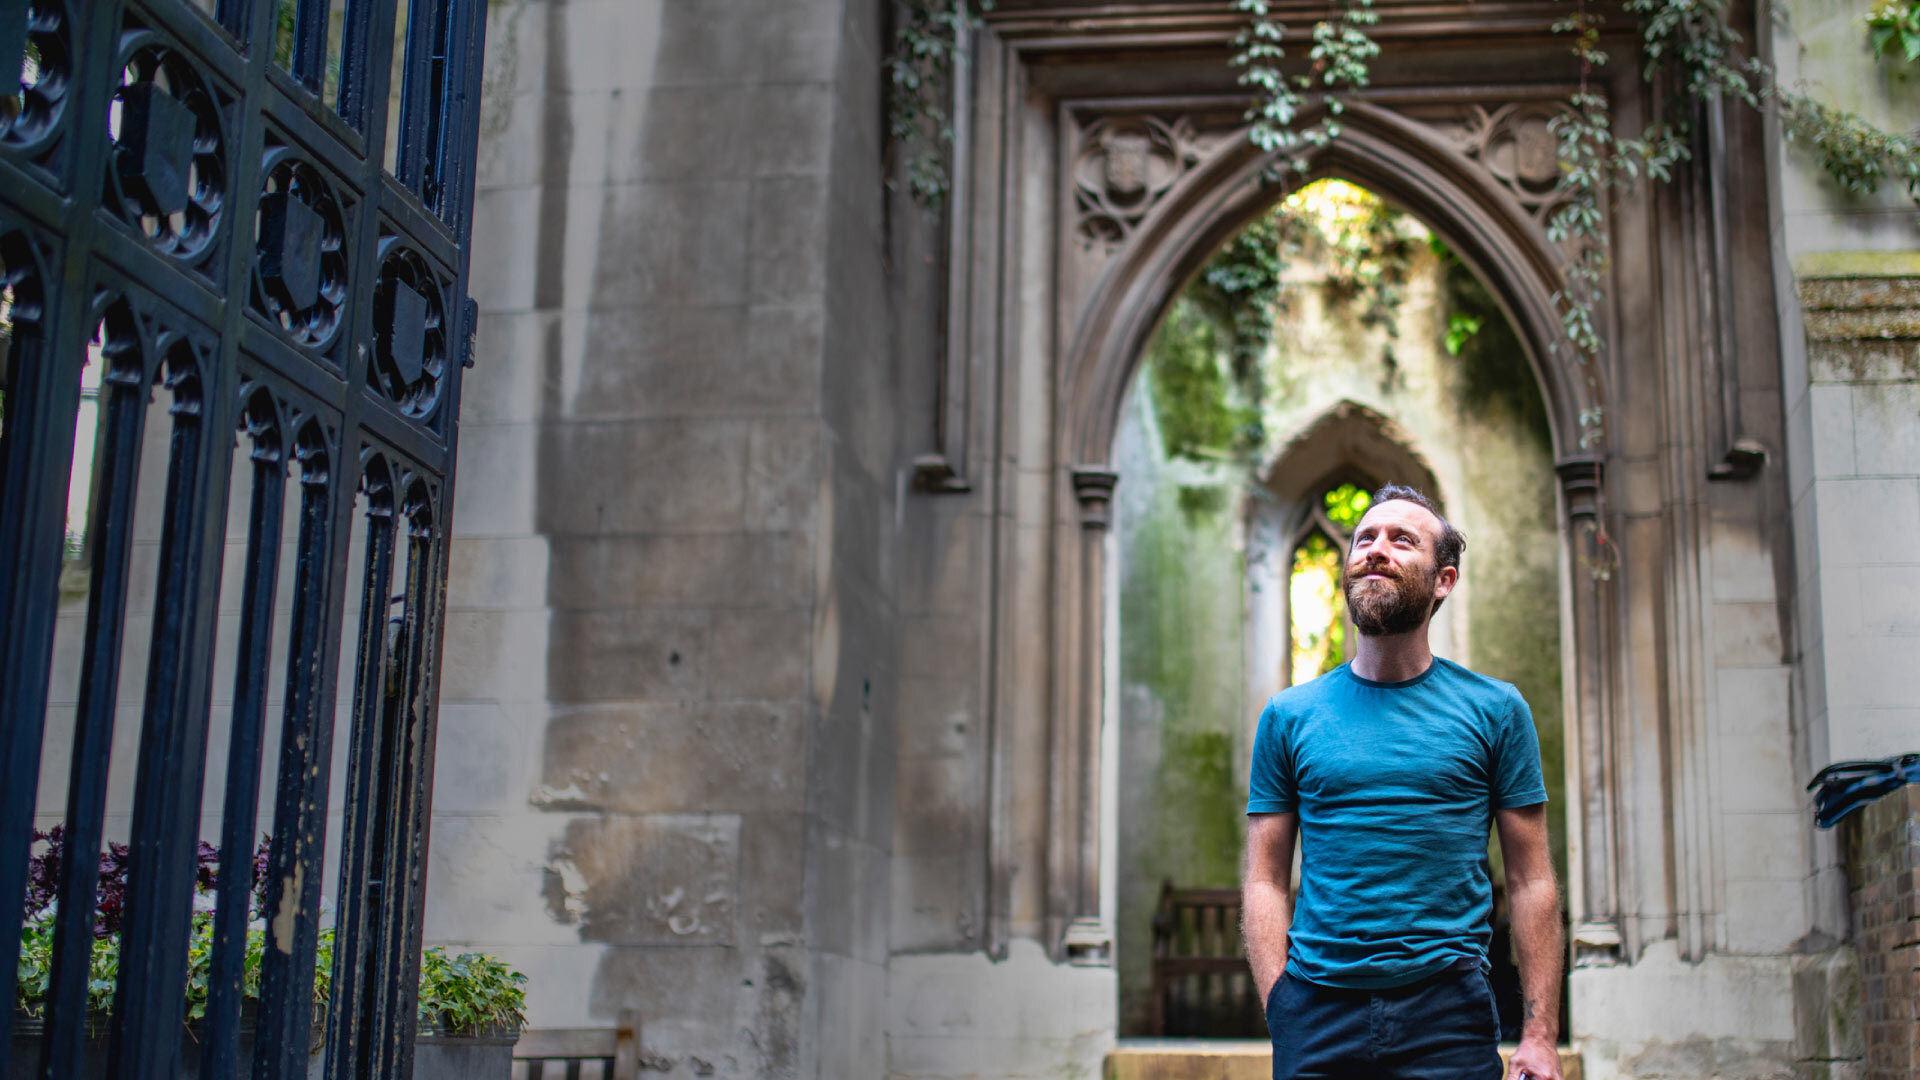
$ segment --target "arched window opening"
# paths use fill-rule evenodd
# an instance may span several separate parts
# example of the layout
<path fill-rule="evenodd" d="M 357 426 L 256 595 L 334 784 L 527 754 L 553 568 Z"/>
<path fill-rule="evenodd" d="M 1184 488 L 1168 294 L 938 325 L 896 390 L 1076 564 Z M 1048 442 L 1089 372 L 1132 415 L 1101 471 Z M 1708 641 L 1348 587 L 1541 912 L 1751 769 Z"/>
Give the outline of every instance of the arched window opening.
<path fill-rule="evenodd" d="M 1297 532 L 1290 557 L 1288 591 L 1289 657 L 1286 686 L 1299 685 L 1333 670 L 1350 658 L 1353 636 L 1342 587 L 1342 572 L 1353 529 L 1372 502 L 1369 487 L 1350 480 L 1327 486 L 1310 506 L 1307 518 Z"/>

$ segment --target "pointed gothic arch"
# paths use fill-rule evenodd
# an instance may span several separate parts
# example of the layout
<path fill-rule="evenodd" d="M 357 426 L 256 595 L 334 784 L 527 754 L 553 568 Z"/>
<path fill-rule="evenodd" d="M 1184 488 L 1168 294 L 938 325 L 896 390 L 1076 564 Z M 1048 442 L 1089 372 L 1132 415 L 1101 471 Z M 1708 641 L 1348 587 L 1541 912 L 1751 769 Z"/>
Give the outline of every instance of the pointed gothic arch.
<path fill-rule="evenodd" d="M 1295 617 L 1288 582 L 1297 552 L 1310 535 L 1319 532 L 1343 547 L 1344 536 L 1337 524 L 1328 520 L 1319 502 L 1321 494 L 1349 482 L 1369 492 L 1388 482 L 1415 485 L 1445 508 L 1448 493 L 1405 431 L 1379 411 L 1345 399 L 1326 409 L 1285 443 L 1260 475 L 1260 497 L 1248 501 L 1247 520 L 1246 702 L 1259 703 L 1298 680 L 1291 668 Z"/>
<path fill-rule="evenodd" d="M 1080 529 L 1059 528 L 1052 546 L 1053 616 L 1046 936 L 1062 959 L 1103 964 L 1111 951 L 1111 929 L 1102 923 L 1102 858 L 1112 859 L 1111 841 L 1102 837 L 1100 733 L 1113 719 L 1106 697 L 1109 648 L 1108 507 L 1118 477 L 1107 464 L 1124 399 L 1147 341 L 1171 301 L 1220 245 L 1292 189 L 1264 181 L 1272 158 L 1254 149 L 1240 128 L 1227 129 L 1206 149 L 1185 120 L 1150 126 L 1149 136 L 1172 140 L 1190 166 L 1105 246 L 1104 266 L 1086 232 L 1057 239 L 1062 249 L 1077 242 L 1082 262 L 1066 257 L 1054 283 L 1062 347 L 1056 361 L 1058 395 L 1053 404 L 1053 444 L 1065 459 L 1060 523 L 1076 519 Z M 1431 125 L 1381 101 L 1350 104 L 1341 136 L 1314 154 L 1297 184 L 1333 176 L 1356 183 L 1415 214 L 1485 281 L 1522 343 L 1542 394 L 1561 483 L 1562 563 L 1588 561 L 1602 463 L 1582 446 L 1582 423 L 1609 395 L 1601 372 L 1553 361 L 1561 324 L 1551 297 L 1560 286 L 1559 257 L 1545 236 L 1543 202 L 1529 208 L 1510 186 Z M 1584 731 L 1569 744 L 1605 746 L 1603 694 L 1611 679 L 1611 637 L 1602 631 L 1600 591 L 1568 584 L 1561 589 L 1568 676 L 1563 682 L 1563 709 Z M 1588 803 L 1579 825 L 1595 842 L 1574 845 L 1590 857 L 1571 890 L 1585 941 L 1604 953 L 1616 945 L 1611 791 L 1598 757 L 1593 784 L 1569 776 L 1569 792 Z"/>
<path fill-rule="evenodd" d="M 1601 372 L 1579 378 L 1569 364 L 1554 362 L 1561 322 L 1551 297 L 1562 287 L 1559 258 L 1540 224 L 1494 176 L 1463 155 L 1431 127 L 1383 105 L 1363 103 L 1348 105 L 1341 135 L 1311 157 L 1308 171 L 1280 185 L 1263 181 L 1272 160 L 1238 131 L 1165 194 L 1103 271 L 1070 331 L 1063 356 L 1065 428 L 1075 462 L 1107 461 L 1120 409 L 1145 345 L 1171 300 L 1219 247 L 1277 201 L 1312 181 L 1332 177 L 1351 181 L 1410 211 L 1445 241 L 1488 286 L 1521 339 L 1545 401 L 1557 460 L 1578 455 L 1582 413 L 1606 398 Z"/>

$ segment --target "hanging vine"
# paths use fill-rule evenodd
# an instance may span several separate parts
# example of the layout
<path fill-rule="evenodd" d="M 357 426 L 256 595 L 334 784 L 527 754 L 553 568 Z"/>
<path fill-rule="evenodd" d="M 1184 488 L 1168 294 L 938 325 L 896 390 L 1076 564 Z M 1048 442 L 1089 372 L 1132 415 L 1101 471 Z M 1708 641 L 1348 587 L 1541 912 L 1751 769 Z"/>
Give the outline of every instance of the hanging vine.
<path fill-rule="evenodd" d="M 1348 92 L 1369 85 L 1371 62 L 1381 51 L 1367 31 L 1380 19 L 1371 0 L 1341 0 L 1333 18 L 1315 23 L 1312 33 L 1309 73 L 1290 77 L 1281 69 L 1285 26 L 1272 14 L 1269 0 L 1233 0 L 1234 10 L 1248 15 L 1247 23 L 1232 41 L 1236 51 L 1231 65 L 1242 69 L 1240 83 L 1255 90 L 1255 97 L 1246 114 L 1251 142 L 1264 152 L 1276 155 L 1272 173 L 1305 171 L 1307 155 L 1339 136 Z M 1295 122 L 1306 103 L 1302 93 L 1313 89 L 1316 81 L 1323 87 L 1324 112 L 1310 124 L 1297 128 Z"/>
<path fill-rule="evenodd" d="M 1687 102 L 1737 101 L 1759 110 L 1773 103 L 1787 139 L 1811 146 L 1822 169 L 1847 191 L 1870 195 L 1886 180 L 1897 181 L 1920 200 L 1920 146 L 1912 137 L 1885 133 L 1861 118 L 1823 104 L 1801 92 L 1779 86 L 1773 67 L 1756 56 L 1742 56 L 1743 37 L 1726 22 L 1725 0 L 1627 0 L 1624 9 L 1638 18 L 1645 79 L 1669 76 Z M 1570 34 L 1581 65 L 1580 87 L 1571 100 L 1571 109 L 1553 121 L 1568 199 L 1548 221 L 1549 238 L 1570 250 L 1563 290 L 1555 296 L 1570 357 L 1592 385 L 1592 364 L 1604 346 L 1595 321 L 1595 311 L 1603 301 L 1609 237 L 1601 200 L 1606 191 L 1645 178 L 1667 182 L 1675 165 L 1690 159 L 1691 113 L 1679 110 L 1650 124 L 1639 138 L 1616 137 L 1606 98 L 1591 86 L 1592 73 L 1610 59 L 1599 43 L 1599 18 L 1582 2 L 1573 16 L 1555 25 L 1558 32 Z M 1582 446 L 1594 446 L 1604 438 L 1604 419 L 1596 406 L 1581 416 Z"/>
<path fill-rule="evenodd" d="M 982 13 L 992 8 L 992 0 L 903 0 L 895 5 L 896 20 L 893 45 L 884 62 L 890 89 L 886 105 L 891 148 L 900 155 L 895 174 L 917 204 L 934 209 L 944 204 L 950 190 L 955 129 L 953 111 L 955 69 L 966 37 L 976 26 Z"/>

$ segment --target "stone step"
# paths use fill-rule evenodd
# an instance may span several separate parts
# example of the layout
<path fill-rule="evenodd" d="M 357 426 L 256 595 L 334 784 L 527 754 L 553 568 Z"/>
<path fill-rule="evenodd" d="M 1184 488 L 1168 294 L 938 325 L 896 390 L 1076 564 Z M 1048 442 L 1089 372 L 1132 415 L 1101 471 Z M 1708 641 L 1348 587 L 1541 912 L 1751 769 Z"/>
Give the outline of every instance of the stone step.
<path fill-rule="evenodd" d="M 1266 1040 L 1154 1039 L 1122 1039 L 1106 1060 L 1103 1080 L 1269 1080 L 1271 1073 L 1271 1048 Z M 1583 1080 L 1580 1057 L 1569 1050 L 1562 1050 L 1563 1080 Z M 1505 1043 L 1500 1048 L 1504 1064 L 1515 1048 Z"/>

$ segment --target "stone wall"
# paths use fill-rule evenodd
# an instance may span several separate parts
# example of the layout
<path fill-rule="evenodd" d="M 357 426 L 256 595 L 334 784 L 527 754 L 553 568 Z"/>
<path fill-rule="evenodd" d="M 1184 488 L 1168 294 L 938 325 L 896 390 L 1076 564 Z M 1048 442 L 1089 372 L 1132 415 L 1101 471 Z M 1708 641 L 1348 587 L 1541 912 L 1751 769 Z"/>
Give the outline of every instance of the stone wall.
<path fill-rule="evenodd" d="M 1860 1080 L 1905 1080 L 1920 1076 L 1920 786 L 1908 786 L 1866 807 L 1845 824 L 1853 929 L 1859 954 L 1860 1036 L 1866 1054 Z"/>
<path fill-rule="evenodd" d="M 429 938 L 481 946 L 529 973 L 529 1021 L 539 1027 L 610 1026 L 622 1012 L 635 1012 L 648 1065 L 668 1076 L 835 1077 L 881 1075 L 898 657 L 895 641 L 896 384 L 885 291 L 879 95 L 880 5 L 869 0 L 759 0 L 723 5 L 663 0 L 511 0 L 491 5 L 472 285 L 484 315 L 463 411 L 428 905 Z"/>

